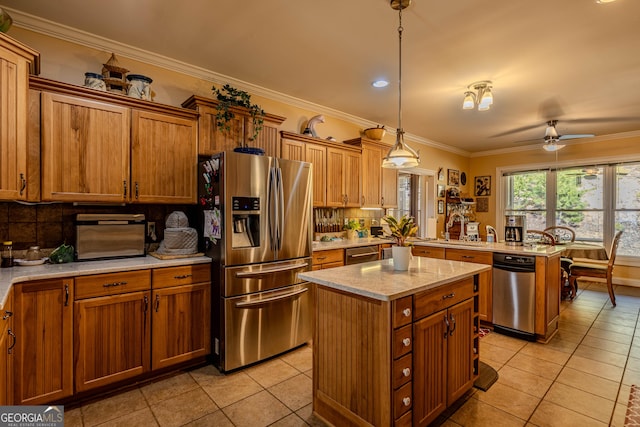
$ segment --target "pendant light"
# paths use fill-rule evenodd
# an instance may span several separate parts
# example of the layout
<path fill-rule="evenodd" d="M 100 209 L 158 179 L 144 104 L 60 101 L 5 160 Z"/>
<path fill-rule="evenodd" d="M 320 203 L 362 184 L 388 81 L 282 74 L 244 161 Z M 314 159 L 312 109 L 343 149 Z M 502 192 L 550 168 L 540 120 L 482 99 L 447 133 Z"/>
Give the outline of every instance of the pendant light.
<path fill-rule="evenodd" d="M 403 30 L 402 23 L 402 10 L 406 8 L 411 4 L 411 0 L 390 0 L 391 8 L 399 11 L 399 25 L 398 29 L 399 41 L 399 68 L 398 91 L 399 95 L 398 110 L 398 127 L 396 133 L 396 141 L 387 154 L 382 163 L 382 168 L 387 168 L 400 169 L 416 167 L 420 163 L 419 154 L 404 143 L 404 131 L 402 125 L 402 89 L 401 85 L 402 79 L 402 34 Z"/>

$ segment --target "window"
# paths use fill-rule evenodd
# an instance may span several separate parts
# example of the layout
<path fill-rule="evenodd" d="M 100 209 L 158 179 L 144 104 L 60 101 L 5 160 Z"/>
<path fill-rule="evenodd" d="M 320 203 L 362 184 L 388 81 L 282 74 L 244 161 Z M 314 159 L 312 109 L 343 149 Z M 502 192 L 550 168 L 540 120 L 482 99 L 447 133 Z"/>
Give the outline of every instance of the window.
<path fill-rule="evenodd" d="M 503 184 L 505 199 L 505 214 L 521 214 L 526 216 L 528 229 L 542 229 L 554 225 L 568 226 L 576 231 L 576 240 L 604 243 L 608 246 L 617 230 L 624 230 L 618 251 L 619 256 L 640 257 L 640 162 L 607 165 L 581 166 L 544 170 L 522 171 L 503 174 Z"/>

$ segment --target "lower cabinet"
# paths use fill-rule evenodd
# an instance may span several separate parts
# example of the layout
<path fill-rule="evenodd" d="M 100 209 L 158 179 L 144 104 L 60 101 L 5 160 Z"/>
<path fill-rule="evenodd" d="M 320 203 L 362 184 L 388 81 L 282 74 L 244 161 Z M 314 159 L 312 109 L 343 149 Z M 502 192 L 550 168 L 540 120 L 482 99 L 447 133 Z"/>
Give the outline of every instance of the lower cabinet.
<path fill-rule="evenodd" d="M 16 340 L 14 359 L 14 405 L 37 405 L 57 401 L 73 394 L 73 293 L 74 281 L 71 277 L 28 282 L 14 285 L 14 310 L 16 314 L 14 320 Z"/>
<path fill-rule="evenodd" d="M 152 335 L 152 369 L 158 369 L 208 355 L 211 351 L 210 336 L 211 313 L 210 264 L 200 264 L 184 266 L 154 269 L 152 273 L 153 292 Z"/>
<path fill-rule="evenodd" d="M 150 291 L 151 285 L 149 269 L 139 271 L 76 277 L 74 341 L 75 345 L 75 384 L 77 393 L 140 375 L 150 370 Z"/>
<path fill-rule="evenodd" d="M 16 341 L 16 337 L 13 331 L 13 293 L 11 288 L 6 301 L 0 312 L 0 406 L 13 405 L 13 360 L 14 348 Z"/>
<path fill-rule="evenodd" d="M 330 268 L 337 267 L 345 265 L 344 262 L 344 249 L 328 249 L 330 250 L 314 251 L 312 254 L 312 270 L 317 270 Z"/>

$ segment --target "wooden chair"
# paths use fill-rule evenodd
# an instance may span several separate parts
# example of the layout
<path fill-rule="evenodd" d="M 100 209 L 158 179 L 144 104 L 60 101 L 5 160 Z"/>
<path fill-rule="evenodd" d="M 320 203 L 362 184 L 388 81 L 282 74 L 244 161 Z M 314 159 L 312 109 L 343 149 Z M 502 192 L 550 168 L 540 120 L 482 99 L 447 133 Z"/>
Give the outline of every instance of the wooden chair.
<path fill-rule="evenodd" d="M 535 243 L 555 246 L 556 241 L 553 235 L 545 231 L 537 230 L 527 230 L 527 237 L 526 241 Z"/>
<path fill-rule="evenodd" d="M 609 258 L 607 262 L 601 261 L 575 262 L 570 266 L 569 283 L 573 292 L 575 292 L 576 286 L 576 281 L 578 277 L 589 277 L 602 278 L 606 279 L 607 287 L 610 299 L 614 308 L 616 305 L 612 282 L 612 274 L 618 246 L 623 231 L 619 230 L 616 234 L 613 240 L 609 254 Z"/>
<path fill-rule="evenodd" d="M 577 285 L 573 289 L 568 282 L 570 271 L 570 267 L 573 263 L 572 258 L 563 256 L 562 255 L 560 260 L 561 266 L 561 276 L 562 294 L 563 298 L 570 297 L 568 298 L 573 298 L 577 292 Z M 565 226 L 552 226 L 544 229 L 544 231 L 554 236 L 556 243 L 567 243 L 574 242 L 576 235 L 574 230 Z"/>
<path fill-rule="evenodd" d="M 568 227 L 562 226 L 552 226 L 544 229 L 544 231 L 554 236 L 557 243 L 574 242 L 576 236 L 574 230 Z"/>

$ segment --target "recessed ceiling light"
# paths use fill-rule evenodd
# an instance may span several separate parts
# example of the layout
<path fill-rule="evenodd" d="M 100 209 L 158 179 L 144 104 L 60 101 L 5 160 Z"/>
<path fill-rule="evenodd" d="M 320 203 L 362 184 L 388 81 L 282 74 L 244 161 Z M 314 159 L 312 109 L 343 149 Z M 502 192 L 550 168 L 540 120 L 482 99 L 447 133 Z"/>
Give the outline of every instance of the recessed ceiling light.
<path fill-rule="evenodd" d="M 601 4 L 614 2 L 616 0 L 596 0 L 596 3 Z"/>
<path fill-rule="evenodd" d="M 377 80 L 372 83 L 372 86 L 377 88 L 381 88 L 385 87 L 389 85 L 389 82 L 385 80 Z"/>

